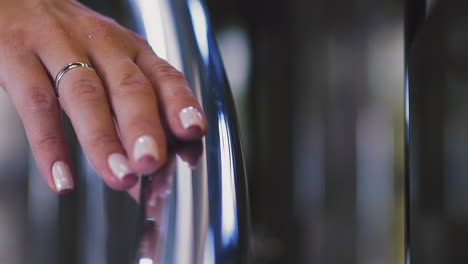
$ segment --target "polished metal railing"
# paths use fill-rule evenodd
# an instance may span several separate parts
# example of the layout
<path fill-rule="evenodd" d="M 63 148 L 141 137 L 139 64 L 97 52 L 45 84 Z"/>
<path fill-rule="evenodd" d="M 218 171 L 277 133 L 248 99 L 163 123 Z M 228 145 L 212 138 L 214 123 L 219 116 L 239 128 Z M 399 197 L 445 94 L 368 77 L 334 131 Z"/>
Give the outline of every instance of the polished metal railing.
<path fill-rule="evenodd" d="M 243 264 L 249 262 L 249 227 L 247 185 L 235 108 L 220 55 L 212 32 L 204 3 L 200 0 L 139 0 L 117 1 L 103 0 L 86 3 L 97 10 L 114 18 L 121 23 L 146 37 L 156 52 L 184 73 L 195 94 L 204 107 L 209 125 L 209 132 L 201 142 L 171 144 L 169 163 L 152 177 L 144 177 L 139 188 L 133 189 L 127 193 L 113 191 L 107 188 L 89 165 L 73 135 L 71 126 L 67 125 L 74 152 L 75 167 L 80 187 L 73 193 L 60 198 L 52 194 L 41 184 L 34 184 L 40 179 L 36 168 L 31 164 L 29 196 L 30 232 L 30 256 L 34 263 L 103 264 L 135 263 L 144 264 L 156 263 L 173 264 L 232 263 Z"/>

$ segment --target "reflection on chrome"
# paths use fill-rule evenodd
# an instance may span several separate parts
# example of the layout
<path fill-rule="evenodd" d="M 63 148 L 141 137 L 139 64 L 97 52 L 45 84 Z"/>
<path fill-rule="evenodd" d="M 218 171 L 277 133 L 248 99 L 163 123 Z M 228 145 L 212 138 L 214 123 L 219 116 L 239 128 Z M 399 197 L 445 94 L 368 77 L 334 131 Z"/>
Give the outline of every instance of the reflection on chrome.
<path fill-rule="evenodd" d="M 179 253 L 174 255 L 174 263 L 189 263 L 192 258 L 193 260 L 193 250 L 192 245 L 194 230 L 193 222 L 194 218 L 194 209 L 192 173 L 190 169 L 185 162 L 181 162 L 181 158 L 178 158 L 177 167 L 177 173 L 175 181 L 176 194 L 174 207 L 175 211 L 175 223 L 173 232 L 171 232 L 175 240 L 174 247 L 180 249 Z"/>
<path fill-rule="evenodd" d="M 140 258 L 139 264 L 153 264 L 153 260 L 152 260 L 148 258 L 142 258 L 141 260 Z"/>
<path fill-rule="evenodd" d="M 208 235 L 206 241 L 204 255 L 204 260 L 203 264 L 209 264 L 216 263 L 215 260 L 215 255 L 214 251 L 215 251 L 214 245 L 213 232 L 210 230 L 208 233 Z"/>
<path fill-rule="evenodd" d="M 408 77 L 405 78 L 404 101 L 404 108 L 405 126 L 407 128 L 409 128 L 410 117 L 409 108 L 409 99 L 410 101 L 409 94 L 409 82 Z M 406 77 L 408 75 L 407 69 L 406 68 L 405 72 Z M 405 133 L 409 133 L 409 129 L 408 131 Z"/>
<path fill-rule="evenodd" d="M 220 113 L 218 122 L 220 134 L 220 153 L 225 153 L 221 157 L 221 170 L 222 206 L 222 242 L 225 247 L 232 241 L 237 241 L 237 231 L 236 202 L 235 183 L 234 179 L 235 175 L 233 163 L 233 157 L 229 154 L 233 153 L 232 147 L 232 143 L 230 140 L 231 136 L 227 126 L 227 121 L 224 113 Z"/>
<path fill-rule="evenodd" d="M 168 57 L 167 56 L 166 49 L 166 43 L 159 37 L 164 35 L 164 28 L 162 19 L 162 15 L 154 15 L 157 14 L 161 14 L 160 1 L 150 0 L 135 0 L 133 3 L 140 12 L 142 22 L 144 26 L 144 35 L 146 35 L 147 41 L 152 45 L 155 52 L 160 56 L 164 58 Z"/>
<path fill-rule="evenodd" d="M 159 10 L 168 10 L 160 15 L 164 29 L 155 33 L 164 34 L 156 37 L 157 43 L 177 40 L 178 45 L 166 45 L 167 61 L 176 64 L 181 63 L 181 67 L 195 94 L 201 102 L 207 114 L 209 131 L 202 143 L 202 152 L 198 168 L 192 169 L 186 165 L 182 153 L 178 153 L 173 187 L 161 220 L 160 233 L 161 241 L 165 241 L 160 247 L 160 255 L 157 263 L 172 264 L 197 264 L 248 263 L 248 211 L 245 173 L 236 119 L 236 113 L 220 56 L 211 31 L 203 2 L 199 0 L 159 0 Z M 152 30 L 146 27 L 146 22 L 142 23 L 145 27 L 141 31 L 147 33 Z"/>
<path fill-rule="evenodd" d="M 207 29 L 208 25 L 206 13 L 202 4 L 199 0 L 188 0 L 189 2 L 190 14 L 195 35 L 198 44 L 198 48 L 205 62 L 208 62 L 209 51 L 208 38 L 208 31 Z"/>

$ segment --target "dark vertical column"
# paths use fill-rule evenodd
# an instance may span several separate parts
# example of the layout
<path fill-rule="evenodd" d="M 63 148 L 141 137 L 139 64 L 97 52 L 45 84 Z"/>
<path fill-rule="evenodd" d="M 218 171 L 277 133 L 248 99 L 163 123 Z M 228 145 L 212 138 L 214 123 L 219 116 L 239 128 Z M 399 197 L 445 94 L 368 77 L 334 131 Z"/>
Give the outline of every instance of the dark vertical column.
<path fill-rule="evenodd" d="M 468 36 L 466 32 L 468 5 L 465 1 L 441 1 L 429 16 L 420 12 L 427 8 L 420 2 L 418 7 L 415 3 L 408 3 L 406 48 L 407 62 L 408 115 L 407 126 L 407 175 L 408 193 L 407 216 L 409 229 L 408 245 L 411 251 L 408 255 L 408 263 L 466 263 L 468 256 L 465 249 L 468 245 L 468 198 L 466 194 L 467 182 L 468 124 L 467 120 L 468 96 L 466 89 L 468 82 L 466 75 L 468 56 Z"/>
<path fill-rule="evenodd" d="M 261 261 L 275 259 L 270 263 L 300 263 L 298 254 L 300 235 L 297 230 L 298 224 L 298 219 L 294 217 L 293 202 L 294 193 L 293 188 L 294 171 L 292 146 L 293 142 L 293 103 L 292 98 L 296 89 L 292 77 L 296 66 L 292 60 L 295 44 L 292 40 L 292 30 L 296 25 L 291 24 L 292 15 L 290 11 L 291 3 L 287 1 L 243 0 L 239 1 L 206 1 L 208 6 L 214 27 L 218 29 L 235 19 L 240 19 L 239 23 L 244 24 L 252 40 L 252 75 L 248 106 L 251 113 L 248 117 L 248 124 L 252 132 L 252 137 L 249 141 L 254 146 L 246 146 L 252 159 L 247 161 L 254 232 L 261 242 L 257 244 L 264 248 L 257 251 L 257 258 Z"/>
<path fill-rule="evenodd" d="M 252 142 L 256 145 L 255 161 L 253 159 L 250 168 L 252 184 L 252 208 L 258 208 L 253 213 L 257 230 L 280 240 L 282 254 L 272 263 L 301 263 L 297 255 L 300 241 L 300 235 L 297 230 L 299 219 L 294 217 L 293 200 L 294 195 L 293 184 L 294 177 L 293 144 L 293 94 L 297 88 L 294 84 L 292 77 L 296 68 L 291 56 L 295 46 L 291 40 L 292 36 L 291 31 L 293 25 L 289 22 L 291 18 L 290 5 L 289 1 L 277 1 L 273 4 L 269 1 L 258 1 L 254 3 L 247 1 L 247 6 L 253 7 L 248 12 L 248 19 L 252 23 L 253 55 L 253 73 L 250 108 L 254 114 L 251 122 L 254 133 Z"/>
<path fill-rule="evenodd" d="M 405 0 L 405 11 L 405 257 L 407 264 L 411 263 L 411 210 L 410 187 L 411 183 L 410 176 L 410 164 L 411 160 L 410 139 L 411 132 L 410 121 L 410 107 L 409 105 L 411 100 L 410 95 L 412 90 L 409 84 L 412 76 L 412 73 L 409 68 L 409 59 L 408 59 L 410 48 L 413 42 L 416 33 L 425 19 L 426 15 L 426 0 Z"/>

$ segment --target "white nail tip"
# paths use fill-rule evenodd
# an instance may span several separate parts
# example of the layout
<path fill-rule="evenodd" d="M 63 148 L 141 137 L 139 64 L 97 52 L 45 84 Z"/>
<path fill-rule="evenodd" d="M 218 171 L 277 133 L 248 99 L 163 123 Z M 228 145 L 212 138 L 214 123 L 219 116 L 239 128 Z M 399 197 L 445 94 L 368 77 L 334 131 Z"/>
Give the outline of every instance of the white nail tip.
<path fill-rule="evenodd" d="M 55 185 L 57 191 L 60 192 L 66 190 L 74 189 L 73 188 L 73 180 L 71 172 L 69 167 L 65 162 L 61 161 L 57 161 L 53 164 L 52 168 L 52 172 L 53 178 Z"/>
<path fill-rule="evenodd" d="M 115 176 L 121 180 L 127 175 L 133 173 L 131 169 L 130 168 L 127 158 L 122 154 L 118 153 L 114 153 L 108 156 L 108 164 Z"/>
<path fill-rule="evenodd" d="M 195 108 L 191 106 L 190 106 L 181 110 L 179 114 L 179 117 L 181 121 L 183 128 L 186 129 L 193 126 L 197 126 L 201 129 L 205 128 L 204 127 L 203 117 L 201 113 Z"/>
<path fill-rule="evenodd" d="M 138 160 L 143 157 L 147 155 L 151 156 L 156 160 L 158 160 L 159 156 L 156 142 L 152 137 L 148 136 L 141 136 L 136 140 L 133 154 L 134 160 Z"/>

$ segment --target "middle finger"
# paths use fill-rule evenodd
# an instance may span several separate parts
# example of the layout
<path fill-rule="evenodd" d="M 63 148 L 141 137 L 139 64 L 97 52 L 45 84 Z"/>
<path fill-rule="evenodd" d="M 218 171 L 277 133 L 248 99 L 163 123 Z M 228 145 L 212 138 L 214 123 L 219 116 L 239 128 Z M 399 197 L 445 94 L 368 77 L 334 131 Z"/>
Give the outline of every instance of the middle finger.
<path fill-rule="evenodd" d="M 129 57 L 107 55 L 104 53 L 92 58 L 95 65 L 105 84 L 114 113 L 116 118 L 120 133 L 128 151 L 131 155 L 129 157 L 132 161 L 133 166 L 138 172 L 146 174 L 152 173 L 164 163 L 166 159 L 166 137 L 159 116 L 156 96 L 154 90 L 145 76 Z"/>

